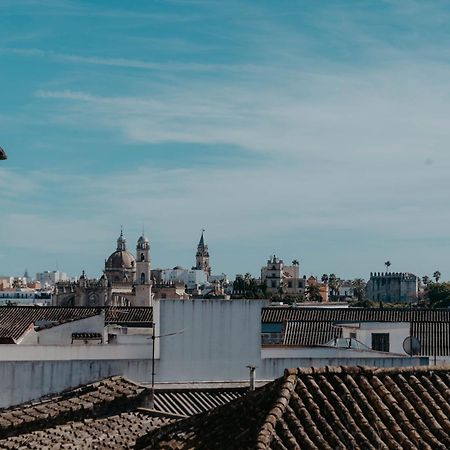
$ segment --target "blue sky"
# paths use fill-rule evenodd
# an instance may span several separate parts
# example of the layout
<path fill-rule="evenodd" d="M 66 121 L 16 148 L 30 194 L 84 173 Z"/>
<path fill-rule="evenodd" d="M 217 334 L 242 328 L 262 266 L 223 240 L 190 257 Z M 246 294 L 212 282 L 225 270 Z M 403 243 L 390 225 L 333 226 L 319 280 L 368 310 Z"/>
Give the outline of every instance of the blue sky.
<path fill-rule="evenodd" d="M 131 249 L 144 226 L 151 241 L 153 267 L 191 266 L 201 229 L 206 227 L 213 271 L 233 275 L 248 271 L 256 275 L 271 253 L 288 261 L 299 259 L 304 275 L 334 272 L 344 278 L 367 277 L 370 271 L 383 271 L 383 262 L 391 259 L 393 270 L 429 274 L 438 268 L 446 279 L 450 271 L 450 209 L 448 205 L 450 153 L 450 37 L 448 30 L 450 7 L 444 1 L 214 1 L 80 1 L 0 0 L 0 143 L 8 152 L 9 160 L 0 164 L 0 274 L 16 274 L 59 268 L 76 276 L 83 268 L 90 276 L 98 275 L 123 225 Z"/>

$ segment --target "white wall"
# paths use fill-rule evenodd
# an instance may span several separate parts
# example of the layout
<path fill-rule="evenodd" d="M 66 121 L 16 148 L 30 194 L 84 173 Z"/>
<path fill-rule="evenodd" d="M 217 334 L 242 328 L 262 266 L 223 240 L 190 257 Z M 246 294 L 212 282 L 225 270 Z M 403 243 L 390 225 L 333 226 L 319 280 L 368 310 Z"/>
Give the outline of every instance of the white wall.
<path fill-rule="evenodd" d="M 270 380 L 282 375 L 285 368 L 333 365 L 375 365 L 383 367 L 426 364 L 427 358 L 405 358 L 389 355 L 385 359 L 369 352 L 356 352 L 348 353 L 341 349 L 323 349 L 316 351 L 295 349 L 281 354 L 279 349 L 261 349 L 261 308 L 269 303 L 265 300 L 163 300 L 154 302 L 155 335 L 161 337 L 156 339 L 155 352 L 156 382 L 220 381 L 243 381 L 249 378 L 247 365 L 257 366 L 256 378 L 260 380 Z M 138 382 L 151 381 L 151 366 L 152 344 L 150 338 L 147 343 L 128 345 L 119 344 L 91 345 L 0 345 L 0 407 L 8 406 L 114 375 L 122 375 Z"/>
<path fill-rule="evenodd" d="M 389 350 L 391 353 L 406 354 L 403 348 L 403 342 L 410 334 L 410 324 L 405 322 L 359 322 L 359 327 L 343 326 L 343 338 L 349 338 L 351 332 L 356 332 L 356 339 L 368 347 L 372 349 L 372 333 L 385 333 L 389 334 Z"/>
<path fill-rule="evenodd" d="M 72 333 L 81 333 L 85 332 L 90 333 L 99 333 L 103 336 L 105 328 L 104 313 L 97 315 L 65 323 L 45 329 L 39 330 L 37 333 L 37 342 L 41 345 L 72 345 Z"/>
<path fill-rule="evenodd" d="M 161 335 L 184 330 L 182 334 L 160 338 L 161 360 L 158 367 L 157 379 L 164 381 L 217 380 L 247 380 L 248 373 L 247 364 L 258 365 L 260 360 L 261 318 L 261 308 L 269 303 L 264 300 L 215 300 L 197 299 L 193 300 L 163 300 L 159 302 L 160 310 Z"/>

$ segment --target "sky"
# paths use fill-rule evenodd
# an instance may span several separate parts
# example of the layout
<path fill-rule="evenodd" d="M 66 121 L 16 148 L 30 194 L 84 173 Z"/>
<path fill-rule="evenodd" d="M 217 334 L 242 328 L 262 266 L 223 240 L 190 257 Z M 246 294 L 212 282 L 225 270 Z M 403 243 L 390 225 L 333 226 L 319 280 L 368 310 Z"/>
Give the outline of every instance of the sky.
<path fill-rule="evenodd" d="M 75 276 L 83 271 L 97 277 L 114 248 L 122 225 L 131 252 L 144 228 L 151 242 L 152 267 L 192 266 L 202 228 L 209 248 L 213 273 L 258 273 L 273 253 L 287 262 L 298 259 L 302 275 L 335 273 L 342 278 L 369 277 L 370 271 L 383 271 L 385 260 L 391 260 L 391 271 L 410 271 L 420 276 L 441 270 L 443 279 L 450 278 L 450 125 L 450 6 L 446 1 L 282 0 L 234 1 L 168 0 L 136 1 L 0 0 L 0 146 L 7 151 L 9 160 L 0 162 L 0 276 L 59 269 Z"/>

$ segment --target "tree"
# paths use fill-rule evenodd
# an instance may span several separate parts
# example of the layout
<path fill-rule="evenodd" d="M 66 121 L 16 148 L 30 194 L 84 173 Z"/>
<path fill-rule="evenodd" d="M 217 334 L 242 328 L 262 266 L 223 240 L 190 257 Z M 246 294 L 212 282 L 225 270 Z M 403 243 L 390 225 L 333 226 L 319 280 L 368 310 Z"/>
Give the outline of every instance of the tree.
<path fill-rule="evenodd" d="M 309 300 L 313 302 L 322 302 L 322 297 L 320 293 L 320 288 L 318 284 L 309 284 L 306 289 L 306 293 Z"/>
<path fill-rule="evenodd" d="M 440 283 L 429 283 L 427 290 L 427 295 L 429 302 L 430 307 L 435 308 L 448 308 L 450 305 L 450 283 L 446 282 Z"/>
<path fill-rule="evenodd" d="M 352 282 L 353 291 L 355 296 L 357 297 L 358 301 L 362 301 L 364 299 L 365 289 L 366 284 L 364 279 L 359 278 L 355 278 Z"/>
<path fill-rule="evenodd" d="M 391 262 L 389 260 L 384 263 L 384 264 L 386 267 L 386 272 L 388 271 L 390 266 L 391 266 Z"/>
<path fill-rule="evenodd" d="M 331 291 L 333 297 L 338 298 L 339 296 L 339 289 L 342 284 L 342 281 L 334 274 L 330 274 L 328 280 L 329 287 Z"/>
<path fill-rule="evenodd" d="M 299 266 L 299 261 L 295 259 L 292 261 L 292 265 L 295 266 Z"/>
<path fill-rule="evenodd" d="M 327 274 L 323 274 L 321 278 L 321 281 L 326 284 L 328 284 L 328 282 L 329 278 Z"/>
<path fill-rule="evenodd" d="M 436 270 L 433 274 L 433 278 L 435 279 L 436 283 L 438 283 L 441 276 L 441 275 L 440 271 Z"/>
<path fill-rule="evenodd" d="M 425 286 L 427 286 L 430 282 L 430 278 L 426 275 L 422 277 L 422 281 Z"/>

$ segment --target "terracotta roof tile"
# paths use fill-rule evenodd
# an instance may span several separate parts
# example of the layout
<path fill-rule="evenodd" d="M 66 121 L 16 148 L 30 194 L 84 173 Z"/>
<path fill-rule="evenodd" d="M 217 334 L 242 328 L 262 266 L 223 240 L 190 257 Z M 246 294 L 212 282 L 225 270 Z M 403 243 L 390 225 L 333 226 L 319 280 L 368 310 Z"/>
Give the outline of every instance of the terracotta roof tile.
<path fill-rule="evenodd" d="M 43 431 L 36 431 L 0 440 L 0 448 L 24 448 L 41 449 L 46 447 L 50 448 L 79 449 L 129 449 L 133 447 L 137 438 L 149 432 L 155 428 L 171 423 L 173 419 L 153 417 L 137 412 L 130 412 L 99 419 L 86 419 L 80 422 L 70 422 L 66 424 L 48 428 Z"/>
<path fill-rule="evenodd" d="M 140 404 L 145 394 L 145 388 L 121 377 L 112 377 L 97 383 L 90 384 L 64 393 L 58 396 L 37 402 L 7 409 L 0 410 L 0 438 L 41 428 L 76 420 L 80 420 L 89 417 L 94 417 L 114 413 L 114 411 L 124 411 L 134 408 Z"/>
<path fill-rule="evenodd" d="M 434 367 L 375 369 L 360 367 L 330 367 L 318 369 L 295 369 L 286 371 L 285 376 L 246 396 L 211 411 L 188 418 L 151 432 L 137 441 L 136 448 L 185 450 L 190 449 L 297 449 L 446 449 L 450 448 L 450 367 Z"/>

